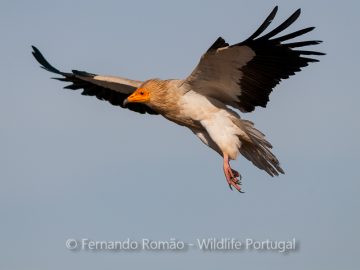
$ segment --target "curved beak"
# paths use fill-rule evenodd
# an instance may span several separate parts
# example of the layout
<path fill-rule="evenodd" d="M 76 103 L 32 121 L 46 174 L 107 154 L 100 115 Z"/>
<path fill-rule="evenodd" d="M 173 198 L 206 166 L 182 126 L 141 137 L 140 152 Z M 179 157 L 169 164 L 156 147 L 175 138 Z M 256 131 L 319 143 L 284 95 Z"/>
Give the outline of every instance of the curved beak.
<path fill-rule="evenodd" d="M 127 98 L 123 101 L 123 106 L 126 107 L 126 106 L 129 102 Z"/>
<path fill-rule="evenodd" d="M 123 101 L 123 105 L 124 107 L 129 103 L 144 103 L 148 101 L 149 101 L 149 95 L 144 93 L 143 91 L 139 91 L 137 90 L 134 92 Z"/>

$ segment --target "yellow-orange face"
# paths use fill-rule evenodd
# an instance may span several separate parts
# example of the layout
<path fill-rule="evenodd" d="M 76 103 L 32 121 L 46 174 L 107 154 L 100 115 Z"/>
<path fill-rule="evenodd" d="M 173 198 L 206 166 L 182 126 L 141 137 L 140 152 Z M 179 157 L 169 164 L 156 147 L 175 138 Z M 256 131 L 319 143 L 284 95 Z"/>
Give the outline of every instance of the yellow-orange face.
<path fill-rule="evenodd" d="M 141 103 L 145 103 L 149 101 L 150 99 L 150 94 L 148 90 L 144 88 L 137 88 L 127 99 L 127 103 L 134 102 Z"/>

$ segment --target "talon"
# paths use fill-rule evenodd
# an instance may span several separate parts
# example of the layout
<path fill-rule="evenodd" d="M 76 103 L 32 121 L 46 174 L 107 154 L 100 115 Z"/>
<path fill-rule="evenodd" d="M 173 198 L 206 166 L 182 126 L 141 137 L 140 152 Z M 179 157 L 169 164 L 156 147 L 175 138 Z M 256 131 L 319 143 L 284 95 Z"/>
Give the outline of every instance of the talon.
<path fill-rule="evenodd" d="M 231 169 L 232 173 L 234 176 L 234 178 L 236 178 L 240 176 L 239 172 L 235 171 L 237 170 Z"/>
<path fill-rule="evenodd" d="M 240 173 L 235 170 L 232 169 L 229 164 L 228 155 L 224 154 L 224 168 L 223 166 L 225 176 L 228 183 L 230 189 L 233 190 L 233 186 L 238 192 L 243 193 L 245 192 L 241 191 L 241 177 Z"/>

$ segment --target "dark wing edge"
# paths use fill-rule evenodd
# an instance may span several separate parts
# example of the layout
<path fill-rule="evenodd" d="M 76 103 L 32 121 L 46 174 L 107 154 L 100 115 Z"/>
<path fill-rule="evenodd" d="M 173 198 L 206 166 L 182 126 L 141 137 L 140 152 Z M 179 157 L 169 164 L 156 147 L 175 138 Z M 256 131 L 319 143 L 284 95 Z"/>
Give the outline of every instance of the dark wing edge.
<path fill-rule="evenodd" d="M 211 51 L 214 51 L 220 48 L 223 48 L 228 46 L 230 45 L 226 42 L 225 41 L 222 37 L 218 37 L 218 39 L 211 45 L 207 51 L 207 53 Z"/>
<path fill-rule="evenodd" d="M 70 73 L 60 71 L 54 67 L 50 64 L 36 47 L 32 46 L 33 51 L 32 53 L 36 60 L 38 61 L 42 68 L 50 72 L 63 76 L 64 77 L 60 77 L 52 78 L 57 80 L 66 82 L 70 82 L 71 84 L 64 87 L 64 89 L 68 89 L 73 90 L 83 89 L 82 95 L 92 96 L 96 96 L 100 100 L 105 100 L 109 102 L 113 105 L 128 109 L 142 114 L 146 113 L 151 114 L 159 114 L 147 106 L 143 104 L 137 103 L 131 103 L 126 105 L 126 107 L 123 106 L 123 101 L 131 94 L 127 93 L 123 93 L 106 87 L 100 86 L 84 79 L 89 78 L 93 78 L 98 75 L 90 73 L 84 71 L 74 70 Z M 133 86 L 123 85 L 128 89 Z M 136 89 L 134 86 L 134 90 Z"/>
<path fill-rule="evenodd" d="M 273 37 L 286 29 L 296 21 L 300 15 L 301 9 L 296 10 L 290 17 L 277 27 L 265 35 L 260 36 L 272 22 L 279 8 L 276 6 L 262 24 L 249 38 L 242 42 L 231 46 L 249 46 L 255 53 L 255 57 L 239 70 L 242 72 L 242 77 L 239 82 L 241 89 L 241 93 L 238 97 L 239 101 L 238 104 L 242 112 L 250 112 L 254 110 L 256 106 L 266 107 L 271 91 L 282 79 L 286 79 L 298 72 L 304 67 L 313 62 L 320 61 L 311 57 L 312 56 L 326 55 L 324 53 L 307 50 L 294 50 L 298 48 L 311 45 L 317 45 L 323 41 L 318 40 L 314 40 L 286 43 L 282 43 L 307 33 L 315 29 L 315 27 L 309 27 L 278 37 Z"/>

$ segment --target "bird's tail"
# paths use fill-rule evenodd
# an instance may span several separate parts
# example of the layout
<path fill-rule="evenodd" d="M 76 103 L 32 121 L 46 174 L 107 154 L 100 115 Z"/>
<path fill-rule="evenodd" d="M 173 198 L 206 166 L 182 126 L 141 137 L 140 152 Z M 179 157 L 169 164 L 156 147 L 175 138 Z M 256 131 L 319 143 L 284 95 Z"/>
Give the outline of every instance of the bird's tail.
<path fill-rule="evenodd" d="M 280 166 L 280 162 L 270 150 L 273 146 L 265 139 L 265 135 L 254 127 L 254 124 L 250 121 L 241 119 L 241 127 L 246 133 L 250 139 L 249 141 L 242 141 L 240 149 L 240 153 L 257 167 L 265 171 L 272 176 L 277 176 L 281 173 L 284 174 L 283 170 Z"/>

